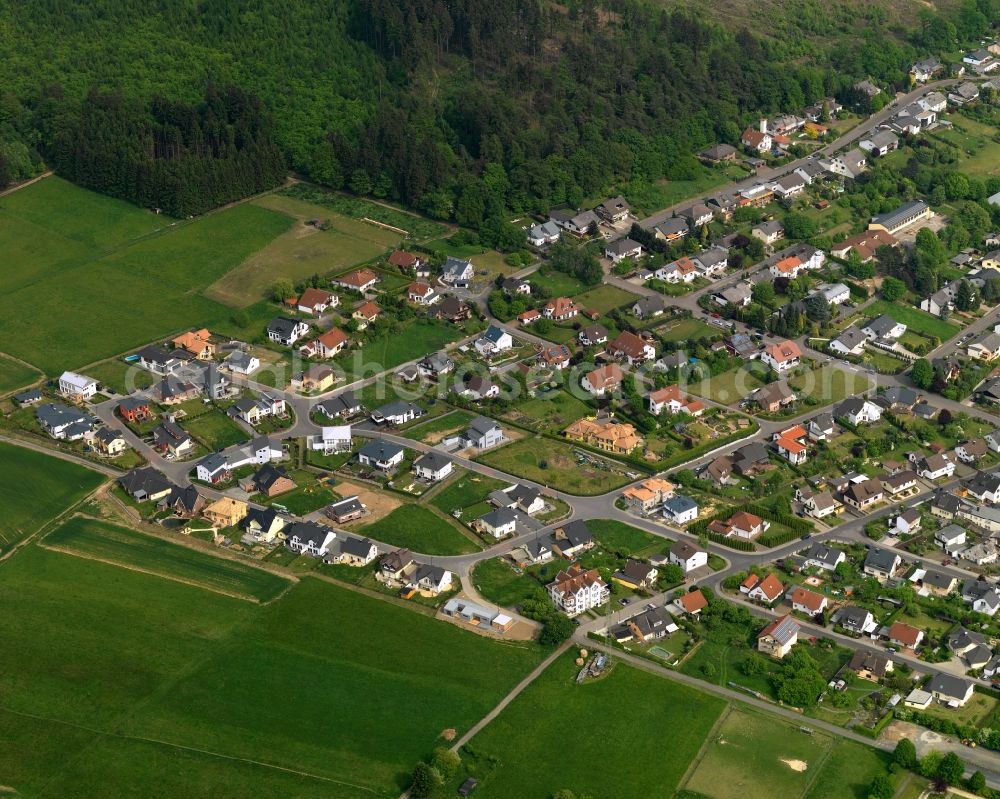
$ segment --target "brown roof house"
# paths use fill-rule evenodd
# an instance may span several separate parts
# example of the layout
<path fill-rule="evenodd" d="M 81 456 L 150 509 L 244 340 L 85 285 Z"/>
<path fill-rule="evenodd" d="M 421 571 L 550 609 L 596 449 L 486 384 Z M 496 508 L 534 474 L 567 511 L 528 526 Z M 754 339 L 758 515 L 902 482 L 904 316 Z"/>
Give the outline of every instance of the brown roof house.
<path fill-rule="evenodd" d="M 797 642 L 799 627 L 798 623 L 789 615 L 785 615 L 771 622 L 758 634 L 757 643 L 758 650 L 763 653 L 779 659 L 783 658 Z"/>

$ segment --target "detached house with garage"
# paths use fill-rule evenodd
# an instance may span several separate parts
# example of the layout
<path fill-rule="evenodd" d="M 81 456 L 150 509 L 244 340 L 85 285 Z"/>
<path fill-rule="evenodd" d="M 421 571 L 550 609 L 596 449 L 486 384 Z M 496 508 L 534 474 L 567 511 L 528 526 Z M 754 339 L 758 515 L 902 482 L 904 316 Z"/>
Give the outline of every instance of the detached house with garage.
<path fill-rule="evenodd" d="M 58 382 L 60 395 L 76 401 L 89 400 L 98 392 L 98 382 L 92 378 L 72 372 L 67 371 L 61 375 Z"/>
<path fill-rule="evenodd" d="M 602 397 L 615 392 L 619 389 L 624 377 L 622 370 L 617 363 L 608 363 L 591 371 L 582 378 L 581 384 L 584 389 L 595 396 Z"/>
<path fill-rule="evenodd" d="M 624 361 L 632 365 L 656 359 L 656 351 L 652 340 L 647 339 L 626 330 L 606 345 L 606 351 L 610 356 Z"/>
<path fill-rule="evenodd" d="M 699 568 L 707 566 L 708 560 L 708 553 L 704 550 L 685 540 L 679 540 L 671 546 L 668 557 L 670 563 L 680 566 L 683 572 L 687 574 Z"/>
<path fill-rule="evenodd" d="M 476 340 L 474 345 L 477 352 L 484 357 L 490 357 L 507 351 L 513 348 L 513 338 L 507 331 L 497 325 L 491 324 L 479 339 Z"/>

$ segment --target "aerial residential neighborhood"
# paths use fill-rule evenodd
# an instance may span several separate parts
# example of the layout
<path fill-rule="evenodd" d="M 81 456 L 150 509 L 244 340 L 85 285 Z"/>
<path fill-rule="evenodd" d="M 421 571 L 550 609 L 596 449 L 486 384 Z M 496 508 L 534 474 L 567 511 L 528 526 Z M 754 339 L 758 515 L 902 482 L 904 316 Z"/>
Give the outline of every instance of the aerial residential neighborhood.
<path fill-rule="evenodd" d="M 1 584 L 8 591 L 0 711 L 7 715 L 0 793 L 14 796 L 411 796 L 871 799 L 993 798 L 1000 789 L 1000 163 L 1000 12 L 989 4 L 861 14 L 844 8 L 758 9 L 745 24 L 627 1 L 624 5 L 317 4 L 264 1 L 235 15 L 206 3 L 168 22 L 157 9 L 125 25 L 122 9 L 13 9 L 0 154 L 0 239 L 6 246 L 0 367 Z M 564 734 L 585 717 L 588 734 Z"/>

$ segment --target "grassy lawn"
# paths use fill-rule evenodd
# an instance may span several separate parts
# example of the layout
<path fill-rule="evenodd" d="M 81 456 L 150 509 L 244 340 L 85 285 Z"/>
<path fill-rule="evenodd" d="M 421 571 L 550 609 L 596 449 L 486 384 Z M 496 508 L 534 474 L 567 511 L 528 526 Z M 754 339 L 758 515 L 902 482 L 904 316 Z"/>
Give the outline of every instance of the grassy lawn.
<path fill-rule="evenodd" d="M 950 118 L 954 128 L 936 134 L 940 137 L 959 147 L 965 157 L 959 162 L 962 172 L 985 179 L 1000 174 L 1000 144 L 993 140 L 997 132 L 989 126 L 959 114 L 952 114 Z"/>
<path fill-rule="evenodd" d="M 155 378 L 150 372 L 137 366 L 130 364 L 119 358 L 113 358 L 87 367 L 86 374 L 99 382 L 103 386 L 107 386 L 119 394 L 127 394 L 136 389 L 143 389 L 148 388 L 154 384 Z"/>
<path fill-rule="evenodd" d="M 855 742 L 837 738 L 804 799 L 867 799 L 869 786 L 876 775 L 885 772 L 890 762 L 889 754 Z M 798 733 L 794 731 L 789 733 L 794 736 Z"/>
<path fill-rule="evenodd" d="M 720 185 L 747 177 L 748 172 L 737 164 L 727 164 L 711 168 L 702 168 L 698 177 L 688 180 L 659 180 L 654 182 L 636 181 L 619 187 L 622 193 L 638 213 L 648 215 L 656 211 L 679 203 L 690 198 L 694 200 L 710 193 Z"/>
<path fill-rule="evenodd" d="M 764 383 L 749 369 L 742 366 L 719 375 L 709 377 L 697 383 L 693 383 L 687 388 L 690 392 L 723 404 L 732 404 L 748 396 Z"/>
<path fill-rule="evenodd" d="M 700 320 L 693 318 L 683 318 L 673 320 L 658 328 L 654 331 L 665 341 L 684 342 L 705 337 L 711 337 L 719 334 L 720 330 L 711 326 Z"/>
<path fill-rule="evenodd" d="M 430 444 L 436 444 L 451 433 L 462 431 L 468 427 L 469 422 L 474 418 L 473 414 L 463 410 L 455 410 L 408 429 L 403 435 L 408 438 Z"/>
<path fill-rule="evenodd" d="M 108 563 L 201 587 L 220 593 L 263 602 L 271 601 L 289 587 L 289 581 L 277 575 L 233 561 L 216 557 L 187 547 L 88 517 L 74 516 L 45 536 L 44 543 Z"/>
<path fill-rule="evenodd" d="M 420 241 L 439 236 L 448 229 L 445 225 L 389 205 L 384 203 L 376 203 L 357 197 L 336 193 L 320 187 L 300 183 L 279 191 L 280 195 L 316 205 L 347 218 L 358 220 L 369 219 L 404 230 L 408 238 Z"/>
<path fill-rule="evenodd" d="M 430 499 L 430 503 L 443 513 L 451 515 L 454 510 L 467 508 L 485 502 L 486 498 L 494 491 L 508 487 L 510 483 L 505 481 L 468 471 L 460 470 L 456 477 Z"/>
<path fill-rule="evenodd" d="M 936 717 L 949 720 L 961 725 L 985 726 L 984 722 L 996 712 L 1000 704 L 996 698 L 983 693 L 975 692 L 966 704 L 960 708 L 952 709 L 933 702 L 924 712 Z"/>
<path fill-rule="evenodd" d="M 473 568 L 472 577 L 473 583 L 482 596 L 498 605 L 506 607 L 516 607 L 526 600 L 535 596 L 546 582 L 551 582 L 560 568 L 565 565 L 565 561 L 558 560 L 532 567 L 520 573 L 504 558 L 492 558 L 477 563 Z"/>
<path fill-rule="evenodd" d="M 39 371 L 15 360 L 0 355 L 0 396 L 15 392 L 18 389 L 34 382 L 43 376 Z"/>
<path fill-rule="evenodd" d="M 655 535 L 620 521 L 604 519 L 587 520 L 587 526 L 596 540 L 605 548 L 626 556 L 633 556 L 641 558 L 666 550 L 671 545 L 672 541 L 663 537 Z"/>
<path fill-rule="evenodd" d="M 251 204 L 243 204 L 187 222 L 174 223 L 126 203 L 100 196 L 53 177 L 0 199 L 0 248 L 13 266 L 0 273 L 0 316 L 20 330 L 4 347 L 11 353 L 51 375 L 103 359 L 192 325 L 208 325 L 232 315 L 227 308 L 201 295 L 202 290 L 288 229 L 292 221 L 288 217 Z M 34 308 L 59 307 L 69 311 L 47 316 L 45 325 L 32 324 Z"/>
<path fill-rule="evenodd" d="M 249 436 L 241 427 L 221 410 L 214 409 L 209 412 L 187 420 L 182 420 L 182 427 L 193 437 L 210 450 L 224 449 L 236 444 L 242 443 L 248 440 Z"/>
<path fill-rule="evenodd" d="M 617 662 L 604 678 L 575 685 L 576 667 L 570 654 L 559 659 L 470 743 L 482 769 L 476 795 L 485 799 L 547 799 L 558 789 L 571 789 L 577 796 L 670 798 L 724 705 L 722 700 Z M 581 719 L 600 719 L 591 729 L 573 734 L 573 746 L 555 745 L 567 735 L 566 723 L 578 724 Z M 669 745 L 664 745 L 663 734 L 683 728 L 683 735 L 672 736 Z M 652 767 L 636 767 L 641 762 Z M 495 757 L 495 766 L 488 761 Z"/>
<path fill-rule="evenodd" d="M 325 275 L 372 259 L 401 243 L 402 235 L 364 222 L 339 215 L 326 208 L 280 193 L 274 193 L 255 199 L 252 204 L 290 216 L 296 222 L 293 226 L 218 280 L 206 290 L 206 296 L 232 306 L 241 307 L 267 297 L 271 287 L 278 277 L 287 277 L 295 284 L 316 274 Z M 326 231 L 305 223 L 316 218 L 330 222 Z"/>
<path fill-rule="evenodd" d="M 476 459 L 481 463 L 556 489 L 579 495 L 592 495 L 605 493 L 626 484 L 631 479 L 599 457 L 582 462 L 570 444 L 539 437 L 523 439 L 496 450 L 490 451 Z"/>
<path fill-rule="evenodd" d="M 567 391 L 558 389 L 538 394 L 533 398 L 520 401 L 503 415 L 506 419 L 533 429 L 548 432 L 559 432 L 573 422 L 585 416 L 594 414 L 595 410 L 580 399 Z"/>
<path fill-rule="evenodd" d="M 429 753 L 443 730 L 454 727 L 460 735 L 484 715 L 539 661 L 534 646 L 492 641 L 387 602 L 307 577 L 276 601 L 264 607 L 150 575 L 30 547 L 1 565 L 0 601 L 20 611 L 0 616 L 0 685 L 0 734 L 7 745 L 0 752 L 0 774 L 23 796 L 47 795 L 95 799 L 109 795 L 159 797 L 204 797 L 289 796 L 334 799 L 398 796 L 415 762 Z"/>
<path fill-rule="evenodd" d="M 3 509 L 0 519 L 0 552 L 5 552 L 14 544 L 36 531 L 53 518 L 73 505 L 100 485 L 106 479 L 98 473 L 76 464 L 21 447 L 0 443 L 0 505 Z"/>
<path fill-rule="evenodd" d="M 865 314 L 869 319 L 884 314 L 888 315 L 898 322 L 905 324 L 916 333 L 927 336 L 936 336 L 943 342 L 950 338 L 958 332 L 960 327 L 952 322 L 940 319 L 915 307 L 899 305 L 882 300 L 877 300 L 865 309 Z"/>
<path fill-rule="evenodd" d="M 872 349 L 866 349 L 862 357 L 865 362 L 871 364 L 876 371 L 887 374 L 894 374 L 904 370 L 909 366 L 907 362 L 886 353 Z"/>
<path fill-rule="evenodd" d="M 348 356 L 335 360 L 347 372 L 349 380 L 372 375 L 422 357 L 427 354 L 442 349 L 446 345 L 466 335 L 463 328 L 447 323 L 423 319 L 406 322 L 400 332 L 388 333 L 365 343 L 361 350 L 351 350 Z"/>
<path fill-rule="evenodd" d="M 813 398 L 819 404 L 824 405 L 839 402 L 849 396 L 863 394 L 871 388 L 871 381 L 862 375 L 846 372 L 831 365 L 825 365 L 801 375 L 796 375 L 789 380 L 789 384 L 801 398 Z"/>
<path fill-rule="evenodd" d="M 383 518 L 360 529 L 361 533 L 383 543 L 402 548 L 408 548 L 415 552 L 434 555 L 457 555 L 476 551 L 478 548 L 475 543 L 464 535 L 449 522 L 425 507 L 413 504 L 400 506 Z"/>
<path fill-rule="evenodd" d="M 296 488 L 285 493 L 272 497 L 267 497 L 260 495 L 254 497 L 254 501 L 267 505 L 284 507 L 292 514 L 303 516 L 318 510 L 341 497 L 320 481 L 320 476 L 313 472 L 301 469 L 289 469 L 288 476 L 296 483 Z"/>
<path fill-rule="evenodd" d="M 568 274 L 544 267 L 541 267 L 528 277 L 529 282 L 544 289 L 553 297 L 564 296 L 573 296 L 586 290 L 586 286 L 574 277 Z"/>
<path fill-rule="evenodd" d="M 638 299 L 637 295 L 614 286 L 605 284 L 595 287 L 577 295 L 573 298 L 577 305 L 583 308 L 593 310 L 603 314 L 627 304 L 632 304 Z"/>

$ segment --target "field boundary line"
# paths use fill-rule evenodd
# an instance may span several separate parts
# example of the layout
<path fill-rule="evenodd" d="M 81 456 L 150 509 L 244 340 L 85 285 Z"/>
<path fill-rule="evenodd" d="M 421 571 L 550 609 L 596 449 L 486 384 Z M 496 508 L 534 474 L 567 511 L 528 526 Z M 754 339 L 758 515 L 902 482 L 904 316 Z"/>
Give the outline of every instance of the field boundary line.
<path fill-rule="evenodd" d="M 497 717 L 515 699 L 540 676 L 544 673 L 553 662 L 575 645 L 572 639 L 567 639 L 554 650 L 513 688 L 481 719 L 477 722 L 456 741 L 451 745 L 450 750 L 456 753 Z M 408 788 L 400 794 L 399 799 L 410 799 L 410 789 Z"/>
<path fill-rule="evenodd" d="M 733 703 L 727 702 L 725 709 L 719 716 L 706 735 L 698 751 L 695 756 L 691 761 L 678 783 L 677 789 L 678 791 L 684 788 L 707 754 L 707 748 L 714 738 L 723 724 L 733 712 Z"/>
<path fill-rule="evenodd" d="M 105 487 L 106 482 L 100 484 L 92 491 L 64 511 L 41 526 L 35 531 L 27 536 L 6 552 L 0 555 L 0 564 L 11 557 L 23 547 L 33 542 L 40 544 L 41 540 L 57 525 L 76 514 L 78 508 L 85 502 L 94 497 Z"/>
<path fill-rule="evenodd" d="M 190 579 L 167 574 L 150 569 L 137 566 L 79 551 L 66 546 L 50 544 L 39 540 L 36 545 L 45 550 L 65 554 L 143 574 L 160 578 L 198 588 L 229 597 L 247 601 L 253 604 L 263 604 L 259 599 L 251 596 L 208 586 Z"/>
<path fill-rule="evenodd" d="M 254 759 L 241 757 L 159 739 L 97 729 L 73 722 L 12 709 L 0 705 L 0 711 L 21 717 L 60 725 L 91 733 L 100 737 L 154 744 L 228 760 L 245 763 L 306 777 L 320 781 L 341 785 L 365 791 L 378 796 L 386 796 L 390 795 L 372 788 L 305 771 Z"/>
<path fill-rule="evenodd" d="M 800 797 L 805 797 L 809 795 L 823 767 L 832 755 L 834 749 L 837 745 L 837 741 L 830 737 L 830 743 L 823 757 L 819 761 L 815 770 L 806 785 Z M 815 732 L 810 737 L 812 738 Z"/>

